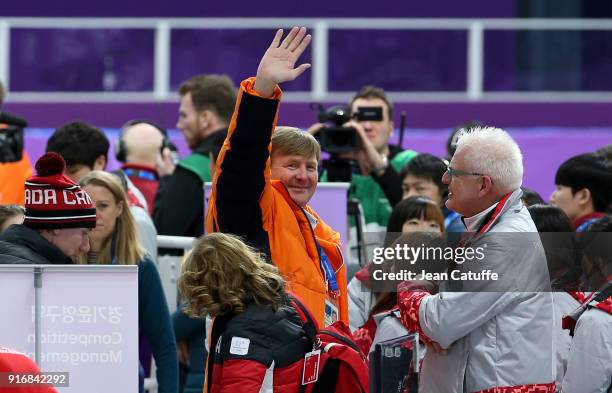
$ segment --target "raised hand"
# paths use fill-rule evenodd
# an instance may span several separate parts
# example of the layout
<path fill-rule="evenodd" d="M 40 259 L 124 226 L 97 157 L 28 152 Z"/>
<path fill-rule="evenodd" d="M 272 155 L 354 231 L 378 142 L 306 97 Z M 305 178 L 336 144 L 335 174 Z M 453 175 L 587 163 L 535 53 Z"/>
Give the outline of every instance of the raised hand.
<path fill-rule="evenodd" d="M 306 35 L 306 27 L 293 27 L 287 36 L 281 41 L 283 34 L 283 30 L 279 28 L 271 44 L 264 54 L 260 62 L 257 72 L 257 76 L 254 88 L 258 93 L 265 97 L 271 97 L 277 84 L 295 79 L 311 66 L 310 64 L 302 64 L 294 68 L 296 62 L 307 47 L 311 40 L 311 35 Z"/>

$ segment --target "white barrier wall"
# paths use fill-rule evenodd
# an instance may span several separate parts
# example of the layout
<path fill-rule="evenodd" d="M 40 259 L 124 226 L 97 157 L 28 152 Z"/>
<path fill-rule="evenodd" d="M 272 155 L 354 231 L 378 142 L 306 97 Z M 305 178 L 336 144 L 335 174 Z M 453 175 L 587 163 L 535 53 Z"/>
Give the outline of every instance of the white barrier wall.
<path fill-rule="evenodd" d="M 34 360 L 37 337 L 35 329 L 35 305 L 34 268 L 42 269 L 42 285 L 39 291 L 40 313 L 38 317 L 40 325 L 40 358 L 39 367 L 46 372 L 69 372 L 69 386 L 60 388 L 63 393 L 78 392 L 138 392 L 138 279 L 137 266 L 66 265 L 51 266 L 47 265 L 0 265 L 0 344 L 24 352 Z"/>

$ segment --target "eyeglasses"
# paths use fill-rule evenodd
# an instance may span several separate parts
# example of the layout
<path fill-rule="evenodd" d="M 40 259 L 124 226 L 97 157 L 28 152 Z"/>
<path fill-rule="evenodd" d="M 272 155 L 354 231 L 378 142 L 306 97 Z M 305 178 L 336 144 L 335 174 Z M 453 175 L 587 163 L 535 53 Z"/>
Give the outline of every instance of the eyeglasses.
<path fill-rule="evenodd" d="M 447 165 L 447 172 L 451 178 L 455 176 L 487 176 L 484 174 L 466 171 L 464 170 L 453 169 L 450 165 Z"/>

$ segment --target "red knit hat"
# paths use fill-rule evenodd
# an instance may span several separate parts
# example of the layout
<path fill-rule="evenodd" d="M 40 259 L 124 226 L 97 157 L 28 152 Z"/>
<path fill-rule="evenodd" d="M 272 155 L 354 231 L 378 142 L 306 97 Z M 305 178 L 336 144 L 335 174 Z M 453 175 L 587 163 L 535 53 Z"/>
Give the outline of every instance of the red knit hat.
<path fill-rule="evenodd" d="M 88 228 L 94 228 L 96 224 L 96 210 L 89 195 L 68 177 L 64 175 L 66 164 L 62 156 L 52 151 L 42 156 L 35 164 L 37 175 L 28 179 L 25 184 L 25 205 L 26 211 L 24 225 L 36 229 Z"/>

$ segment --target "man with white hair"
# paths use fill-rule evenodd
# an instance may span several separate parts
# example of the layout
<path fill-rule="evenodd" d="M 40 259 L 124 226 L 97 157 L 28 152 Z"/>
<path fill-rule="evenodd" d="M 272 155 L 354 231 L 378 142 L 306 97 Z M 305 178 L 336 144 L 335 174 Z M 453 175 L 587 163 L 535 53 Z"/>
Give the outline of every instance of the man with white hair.
<path fill-rule="evenodd" d="M 527 210 L 521 202 L 522 156 L 519 147 L 505 131 L 495 128 L 477 128 L 460 136 L 457 149 L 443 177 L 443 181 L 449 188 L 448 208 L 461 214 L 468 232 L 455 250 L 455 261 L 451 263 L 446 280 L 441 283 L 439 293 L 427 282 L 403 282 L 398 288 L 398 300 L 402 323 L 410 330 L 419 332 L 429 349 L 423 362 L 419 392 L 534 392 L 551 393 L 555 391 L 553 371 L 553 307 L 545 255 L 534 224 Z M 475 250 L 476 256 L 467 258 L 463 261 L 457 258 L 459 248 Z M 484 272 L 495 273 L 497 278 Z"/>

